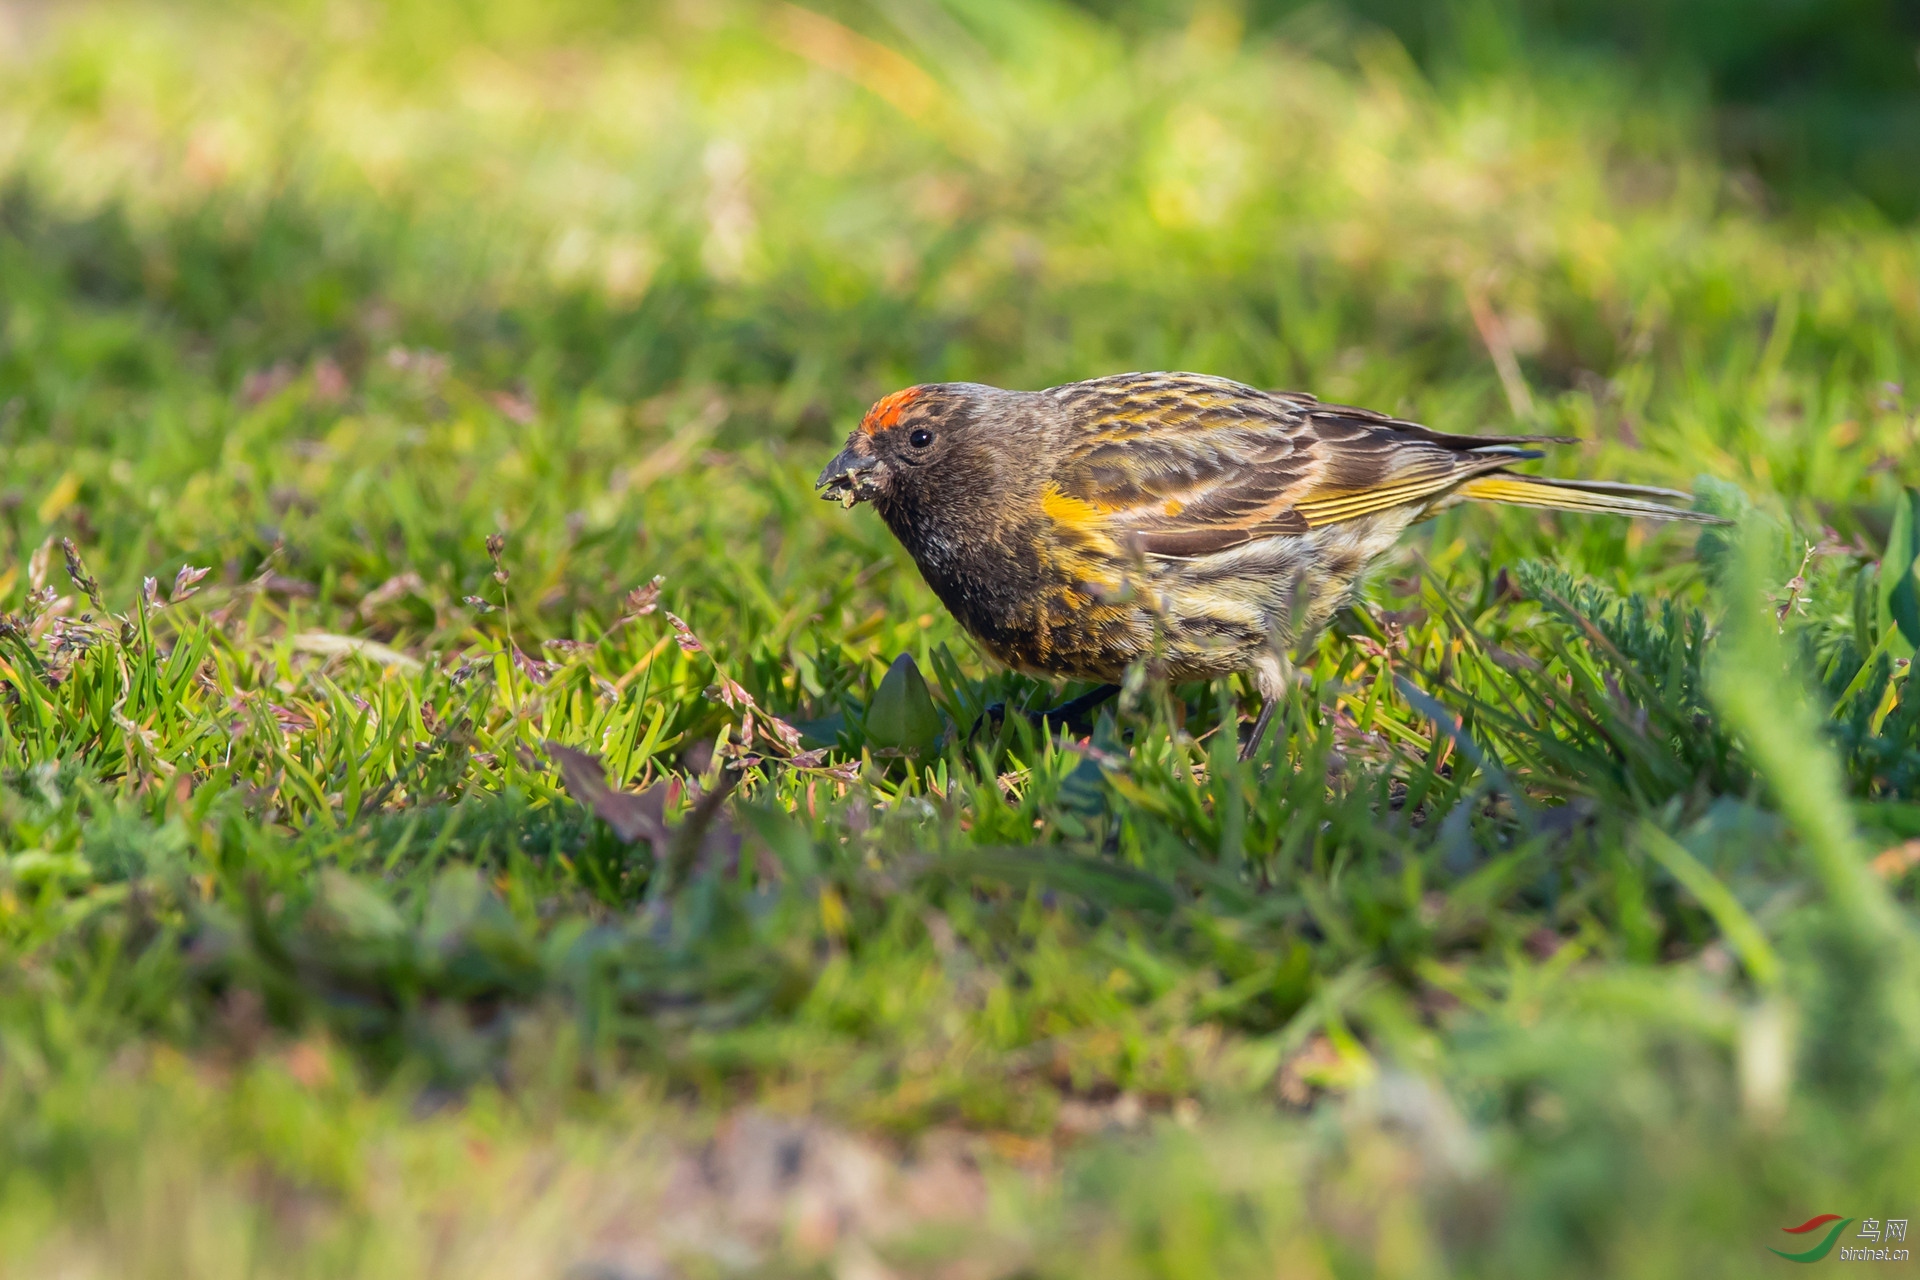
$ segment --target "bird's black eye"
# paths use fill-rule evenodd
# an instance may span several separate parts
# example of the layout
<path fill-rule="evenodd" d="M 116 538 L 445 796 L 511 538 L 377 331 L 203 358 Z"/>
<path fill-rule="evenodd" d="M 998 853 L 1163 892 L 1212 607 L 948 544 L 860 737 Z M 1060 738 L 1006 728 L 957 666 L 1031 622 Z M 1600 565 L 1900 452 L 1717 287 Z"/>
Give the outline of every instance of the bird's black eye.
<path fill-rule="evenodd" d="M 909 437 L 909 442 L 911 446 L 917 449 L 925 448 L 930 445 L 933 439 L 933 433 L 925 428 L 914 430 Z"/>

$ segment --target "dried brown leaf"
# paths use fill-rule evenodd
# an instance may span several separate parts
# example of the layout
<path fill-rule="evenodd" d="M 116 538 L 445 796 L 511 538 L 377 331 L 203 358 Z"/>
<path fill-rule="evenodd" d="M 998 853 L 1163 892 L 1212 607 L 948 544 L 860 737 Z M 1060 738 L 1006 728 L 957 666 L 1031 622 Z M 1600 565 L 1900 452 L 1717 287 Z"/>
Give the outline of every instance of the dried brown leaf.
<path fill-rule="evenodd" d="M 557 763 L 569 794 L 609 825 L 621 839 L 630 843 L 644 840 L 658 851 L 664 847 L 670 835 L 663 818 L 668 789 L 659 785 L 639 794 L 613 790 L 607 783 L 603 764 L 595 755 L 550 741 L 545 744 L 548 754 Z"/>

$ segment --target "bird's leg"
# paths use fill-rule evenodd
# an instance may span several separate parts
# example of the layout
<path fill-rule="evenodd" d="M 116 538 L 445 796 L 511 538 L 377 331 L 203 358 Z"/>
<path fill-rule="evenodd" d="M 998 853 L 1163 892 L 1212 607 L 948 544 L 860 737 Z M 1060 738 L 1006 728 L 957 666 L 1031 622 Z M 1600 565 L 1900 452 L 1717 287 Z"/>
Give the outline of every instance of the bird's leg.
<path fill-rule="evenodd" d="M 1115 696 L 1122 688 L 1117 684 L 1101 684 L 1085 694 L 1049 709 L 1025 713 L 1030 723 L 1037 729 L 1042 729 L 1049 722 L 1072 731 L 1087 728 L 1086 714 Z M 977 733 L 982 725 L 1003 720 L 1007 711 L 1004 703 L 996 703 L 986 707 L 970 734 Z"/>
<path fill-rule="evenodd" d="M 1254 724 L 1251 734 L 1241 746 L 1238 757 L 1242 762 L 1252 760 L 1257 753 L 1272 720 L 1277 704 L 1277 698 L 1268 697 L 1264 699 L 1262 708 Z"/>
<path fill-rule="evenodd" d="M 1280 701 L 1295 675 L 1293 664 L 1278 649 L 1268 648 L 1256 657 L 1252 669 L 1255 684 L 1263 699 L 1263 705 L 1250 736 L 1241 747 L 1238 758 L 1243 762 L 1253 759 L 1257 753 Z"/>

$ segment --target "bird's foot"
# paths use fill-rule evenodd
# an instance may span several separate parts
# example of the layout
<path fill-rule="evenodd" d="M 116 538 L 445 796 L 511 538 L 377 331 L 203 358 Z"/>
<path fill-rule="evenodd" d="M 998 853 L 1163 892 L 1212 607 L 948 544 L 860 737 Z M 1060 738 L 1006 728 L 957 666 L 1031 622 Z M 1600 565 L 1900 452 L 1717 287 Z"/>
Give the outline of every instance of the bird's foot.
<path fill-rule="evenodd" d="M 1092 712 L 1120 692 L 1121 686 L 1117 684 L 1102 684 L 1087 693 L 1052 708 L 1023 714 L 1035 729 L 1044 732 L 1050 724 L 1077 735 L 1090 732 L 1093 726 Z M 971 737 L 990 724 L 996 728 L 1005 718 L 1007 710 L 1004 703 L 995 703 L 986 708 L 970 732 Z"/>

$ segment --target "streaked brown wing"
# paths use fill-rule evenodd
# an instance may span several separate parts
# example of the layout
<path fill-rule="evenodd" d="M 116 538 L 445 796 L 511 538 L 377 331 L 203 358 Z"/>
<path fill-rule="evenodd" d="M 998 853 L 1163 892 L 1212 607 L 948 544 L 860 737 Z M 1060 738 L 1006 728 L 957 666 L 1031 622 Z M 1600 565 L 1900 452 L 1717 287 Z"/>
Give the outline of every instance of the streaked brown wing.
<path fill-rule="evenodd" d="M 1523 451 L 1504 442 L 1446 435 L 1367 410 L 1321 404 L 1308 395 L 1263 392 L 1228 380 L 1181 374 L 1122 375 L 1058 389 L 1053 395 L 1071 411 L 1084 432 L 1059 474 L 1060 492 L 1100 513 L 1104 527 L 1148 555 L 1185 557 L 1210 554 L 1261 538 L 1291 535 L 1395 506 L 1419 502 L 1474 474 L 1509 464 Z"/>

